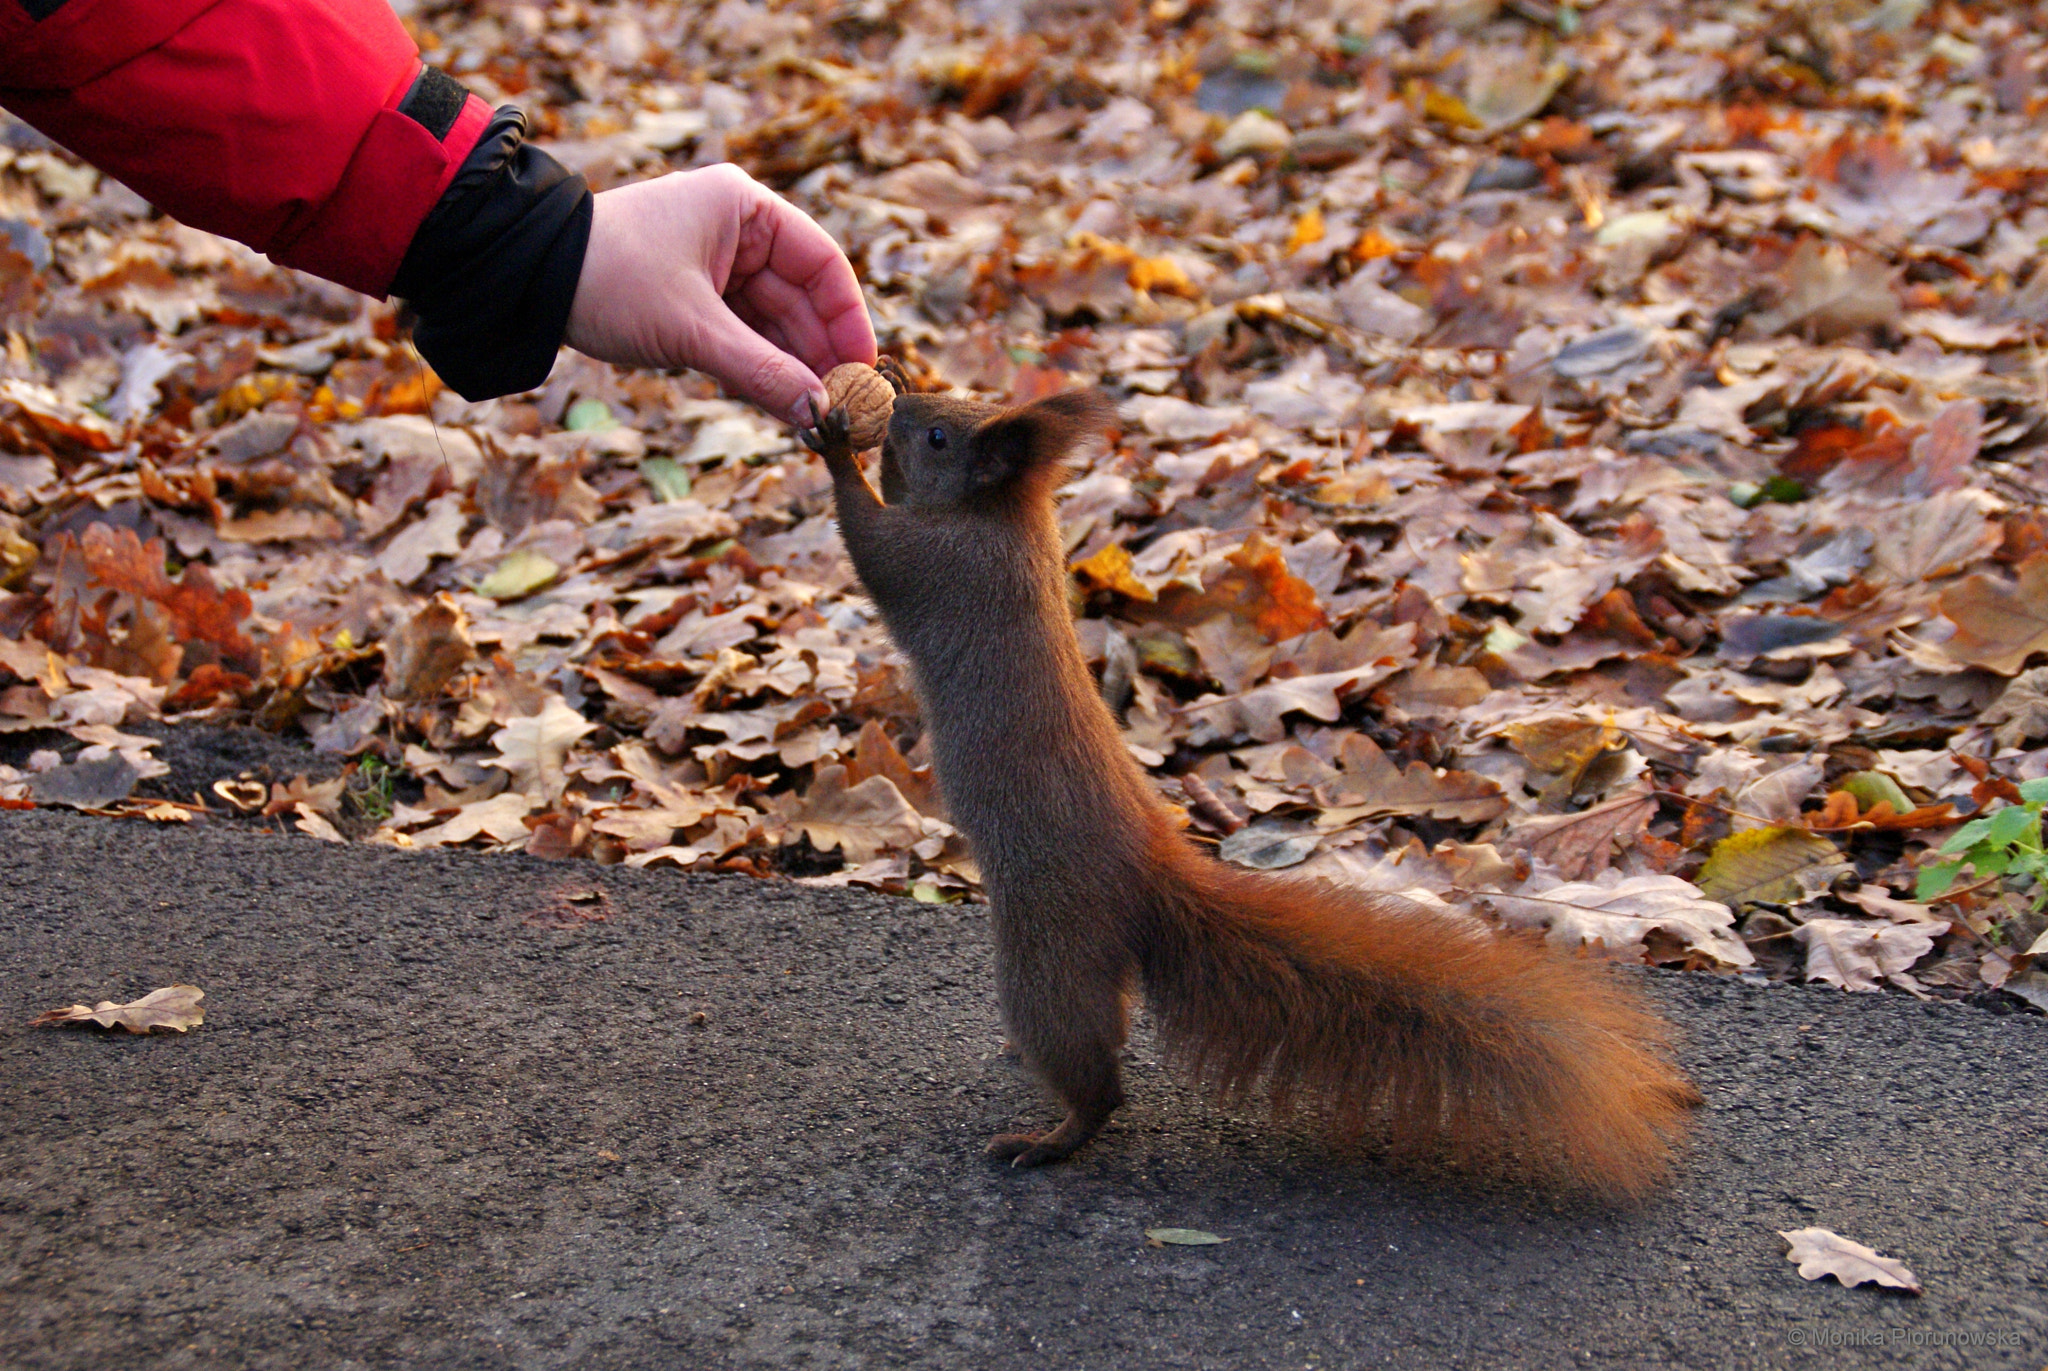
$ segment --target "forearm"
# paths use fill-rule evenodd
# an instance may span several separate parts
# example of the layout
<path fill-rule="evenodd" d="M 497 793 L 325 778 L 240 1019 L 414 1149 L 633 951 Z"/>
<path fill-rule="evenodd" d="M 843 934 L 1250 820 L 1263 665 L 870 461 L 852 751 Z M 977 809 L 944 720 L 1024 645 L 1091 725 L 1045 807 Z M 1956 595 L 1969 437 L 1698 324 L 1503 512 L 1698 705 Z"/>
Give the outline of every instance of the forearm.
<path fill-rule="evenodd" d="M 19 5 L 0 5 L 0 104 L 182 221 L 247 243 L 281 262 L 379 297 L 386 292 L 420 225 L 451 183 L 490 121 L 489 109 L 439 73 L 423 74 L 415 46 L 383 0 L 63 0 L 40 0 L 41 20 Z"/>

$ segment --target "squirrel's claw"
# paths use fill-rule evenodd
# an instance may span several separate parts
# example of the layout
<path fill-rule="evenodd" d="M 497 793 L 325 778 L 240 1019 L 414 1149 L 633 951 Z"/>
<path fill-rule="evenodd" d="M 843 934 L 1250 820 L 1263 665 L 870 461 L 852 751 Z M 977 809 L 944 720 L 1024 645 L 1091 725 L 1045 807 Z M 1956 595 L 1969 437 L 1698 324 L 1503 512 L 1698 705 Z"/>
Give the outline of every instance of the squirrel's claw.
<path fill-rule="evenodd" d="M 828 412 L 820 414 L 813 398 L 810 402 L 813 424 L 811 428 L 798 430 L 798 438 L 813 452 L 828 459 L 851 456 L 850 431 L 850 418 L 844 405 L 835 406 Z"/>
<path fill-rule="evenodd" d="M 875 363 L 875 369 L 888 383 L 896 395 L 903 395 L 909 391 L 909 381 L 898 359 L 892 356 L 884 355 Z"/>

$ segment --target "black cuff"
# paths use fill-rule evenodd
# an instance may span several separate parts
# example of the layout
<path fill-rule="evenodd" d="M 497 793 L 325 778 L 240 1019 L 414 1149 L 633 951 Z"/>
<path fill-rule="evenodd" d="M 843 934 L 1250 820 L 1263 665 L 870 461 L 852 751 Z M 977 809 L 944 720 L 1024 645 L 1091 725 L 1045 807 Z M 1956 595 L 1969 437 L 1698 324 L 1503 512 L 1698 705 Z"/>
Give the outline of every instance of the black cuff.
<path fill-rule="evenodd" d="M 416 315 L 414 345 L 447 385 L 471 402 L 532 389 L 546 381 L 566 329 L 592 223 L 592 196 L 584 179 L 524 140 L 526 119 L 516 107 L 499 109 L 443 196 L 421 224 L 389 290 L 407 301 Z"/>

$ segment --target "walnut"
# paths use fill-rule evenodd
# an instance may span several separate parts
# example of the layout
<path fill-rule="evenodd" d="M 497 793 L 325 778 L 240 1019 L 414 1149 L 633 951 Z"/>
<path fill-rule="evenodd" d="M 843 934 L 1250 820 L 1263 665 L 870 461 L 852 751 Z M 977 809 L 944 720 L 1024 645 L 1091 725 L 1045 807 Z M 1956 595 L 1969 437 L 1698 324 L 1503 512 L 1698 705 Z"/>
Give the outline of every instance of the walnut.
<path fill-rule="evenodd" d="M 856 452 L 876 448 L 883 441 L 892 412 L 895 391 L 879 371 L 865 364 L 847 363 L 834 368 L 824 377 L 829 403 L 833 407 L 843 406 L 847 412 L 849 445 Z"/>

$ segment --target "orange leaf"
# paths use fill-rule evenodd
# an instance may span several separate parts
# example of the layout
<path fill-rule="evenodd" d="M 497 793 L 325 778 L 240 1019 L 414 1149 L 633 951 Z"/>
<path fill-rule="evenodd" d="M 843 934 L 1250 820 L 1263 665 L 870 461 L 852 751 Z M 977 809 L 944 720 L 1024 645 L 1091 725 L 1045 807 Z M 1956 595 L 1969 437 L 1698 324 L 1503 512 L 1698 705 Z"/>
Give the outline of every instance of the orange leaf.
<path fill-rule="evenodd" d="M 1283 250 L 1283 256 L 1291 255 L 1303 248 L 1323 240 L 1327 234 L 1324 218 L 1319 207 L 1312 207 L 1296 219 Z"/>
<path fill-rule="evenodd" d="M 1219 601 L 1234 602 L 1235 613 L 1248 620 L 1269 643 L 1276 643 L 1326 625 L 1328 621 L 1313 588 L 1289 571 L 1279 547 L 1256 534 L 1241 547 L 1227 555 L 1228 569 L 1208 589 L 1211 596 Z"/>
<path fill-rule="evenodd" d="M 1141 602 L 1156 601 L 1155 593 L 1132 575 L 1132 555 L 1119 544 L 1108 544 L 1087 559 L 1074 565 L 1072 571 L 1093 589 L 1106 589 Z"/>
<path fill-rule="evenodd" d="M 1806 829 L 1816 832 L 1843 831 L 1856 828 L 1880 830 L 1910 830 L 1944 826 L 1954 822 L 1956 816 L 1952 806 L 1946 803 L 1915 808 L 1902 814 L 1895 811 L 1889 801 L 1879 801 L 1869 810 L 1860 812 L 1857 799 L 1844 789 L 1829 792 L 1821 810 L 1803 816 Z"/>
<path fill-rule="evenodd" d="M 1386 236 L 1375 227 L 1364 232 L 1348 251 L 1353 260 L 1360 262 L 1395 256 L 1403 251 L 1402 246 Z"/>

